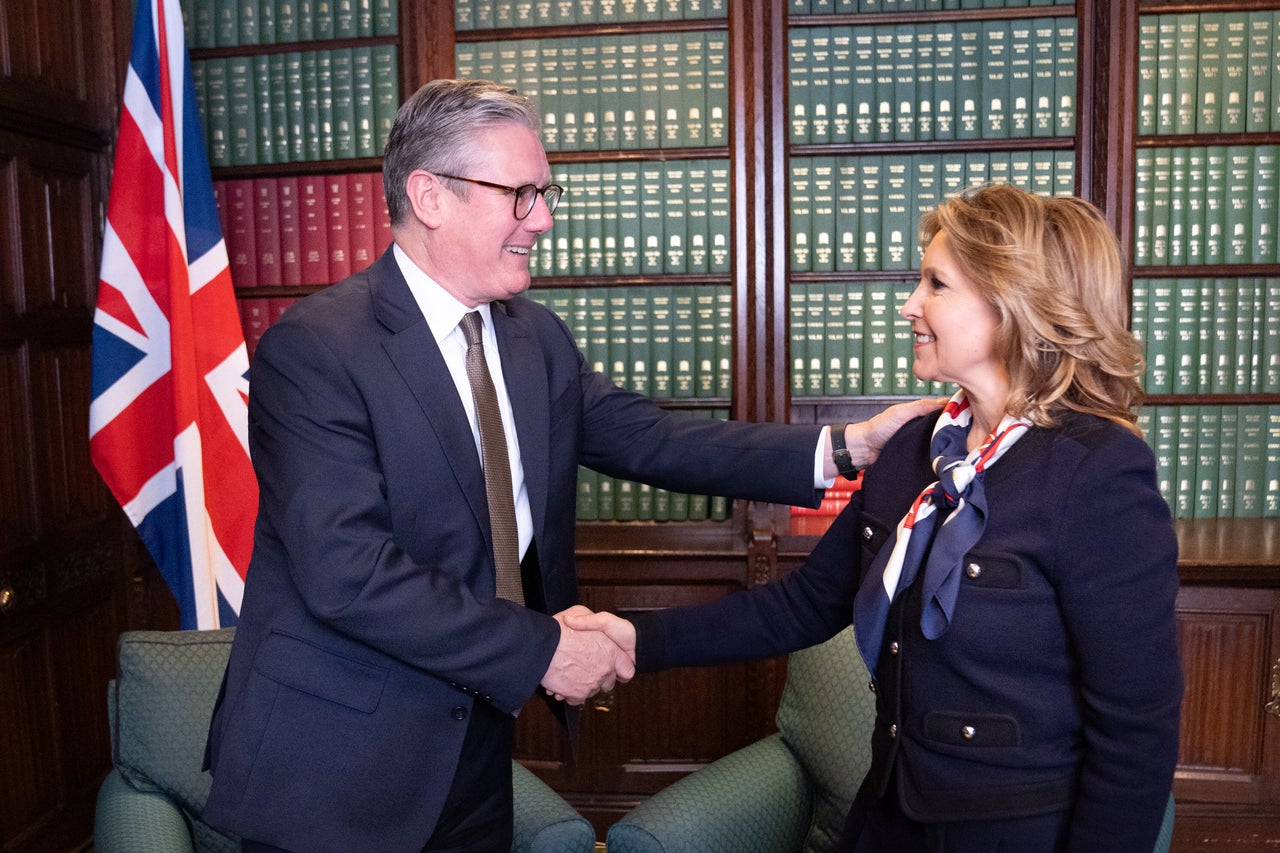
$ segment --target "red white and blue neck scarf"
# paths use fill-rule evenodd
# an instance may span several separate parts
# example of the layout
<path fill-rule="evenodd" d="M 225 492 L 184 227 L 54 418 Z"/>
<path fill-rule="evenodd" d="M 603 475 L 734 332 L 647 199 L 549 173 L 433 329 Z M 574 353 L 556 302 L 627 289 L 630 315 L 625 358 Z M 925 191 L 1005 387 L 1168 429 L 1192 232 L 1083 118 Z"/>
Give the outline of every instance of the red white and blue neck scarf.
<path fill-rule="evenodd" d="M 884 545 L 866 574 L 854 602 L 854 626 L 860 652 L 873 677 L 893 599 L 914 582 L 923 565 L 922 593 L 924 603 L 921 626 L 926 639 L 937 639 L 947 631 L 956 605 L 964 555 L 978 542 L 986 525 L 987 509 L 983 483 L 985 471 L 1005 454 L 1030 427 L 1030 422 L 1006 415 L 977 450 L 967 452 L 967 440 L 972 423 L 972 411 L 963 389 L 950 400 L 936 423 L 931 442 L 932 465 L 938 480 L 924 489 L 896 528 L 894 540 Z"/>

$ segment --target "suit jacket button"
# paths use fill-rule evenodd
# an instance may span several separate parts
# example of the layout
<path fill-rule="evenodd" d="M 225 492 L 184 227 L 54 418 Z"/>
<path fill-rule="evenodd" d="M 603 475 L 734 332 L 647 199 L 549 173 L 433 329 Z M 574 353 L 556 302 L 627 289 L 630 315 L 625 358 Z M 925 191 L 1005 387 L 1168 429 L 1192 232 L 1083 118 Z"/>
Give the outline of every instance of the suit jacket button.
<path fill-rule="evenodd" d="M 453 719 L 460 721 L 464 720 L 467 716 L 467 709 L 462 706 L 456 706 L 450 712 Z"/>
<path fill-rule="evenodd" d="M 873 529 L 869 526 L 865 526 L 862 530 L 862 535 L 865 540 L 870 541 L 874 537 L 874 533 Z"/>
<path fill-rule="evenodd" d="M 868 683 L 868 687 L 869 691 L 873 694 L 877 692 L 877 687 L 876 682 L 873 680 Z"/>
<path fill-rule="evenodd" d="M 890 642 L 889 650 L 891 655 L 895 655 L 899 654 L 900 648 L 900 644 L 896 641 Z"/>
<path fill-rule="evenodd" d="M 966 570 L 967 575 L 972 579 L 978 579 L 982 574 L 982 567 L 976 563 L 969 563 Z"/>
<path fill-rule="evenodd" d="M 970 725 L 964 725 L 961 729 L 962 737 L 967 740 L 972 740 L 976 735 L 976 729 Z"/>
<path fill-rule="evenodd" d="M 889 728 L 889 733 L 891 738 L 896 738 L 898 732 L 898 728 L 897 724 L 891 724 Z"/>

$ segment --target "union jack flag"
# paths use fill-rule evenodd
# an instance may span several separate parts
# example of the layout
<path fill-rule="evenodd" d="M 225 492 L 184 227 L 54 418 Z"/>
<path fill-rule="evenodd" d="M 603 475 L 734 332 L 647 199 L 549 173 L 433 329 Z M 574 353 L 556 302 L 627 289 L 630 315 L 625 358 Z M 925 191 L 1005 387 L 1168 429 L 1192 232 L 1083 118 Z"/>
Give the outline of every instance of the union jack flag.
<path fill-rule="evenodd" d="M 213 628 L 233 623 L 239 610 L 251 548 L 258 493 L 247 448 L 248 361 L 205 151 L 178 0 L 139 0 L 120 123 L 94 322 L 90 445 L 93 462 L 137 529 L 179 604 L 182 628 Z"/>

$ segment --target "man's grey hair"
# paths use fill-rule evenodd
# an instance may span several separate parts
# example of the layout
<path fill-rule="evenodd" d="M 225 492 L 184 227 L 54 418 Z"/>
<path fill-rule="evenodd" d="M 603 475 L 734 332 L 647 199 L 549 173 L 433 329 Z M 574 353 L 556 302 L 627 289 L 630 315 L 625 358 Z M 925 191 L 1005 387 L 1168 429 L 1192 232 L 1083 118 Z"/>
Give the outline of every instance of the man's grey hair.
<path fill-rule="evenodd" d="M 532 102 L 514 89 L 485 80 L 441 79 L 424 84 L 399 108 L 387 141 L 383 158 L 384 189 L 391 223 L 398 226 L 410 214 L 405 185 L 410 173 L 418 169 L 468 177 L 477 131 L 515 123 L 537 132 L 540 128 L 539 116 Z M 456 182 L 460 197 L 467 198 L 468 184 Z"/>

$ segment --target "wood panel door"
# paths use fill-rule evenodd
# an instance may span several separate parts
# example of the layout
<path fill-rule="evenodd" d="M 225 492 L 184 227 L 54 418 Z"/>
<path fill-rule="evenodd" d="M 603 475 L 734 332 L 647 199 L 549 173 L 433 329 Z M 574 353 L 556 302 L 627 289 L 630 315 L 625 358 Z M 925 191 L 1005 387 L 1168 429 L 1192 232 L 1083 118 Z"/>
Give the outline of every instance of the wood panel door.
<path fill-rule="evenodd" d="M 1179 762 L 1174 787 L 1178 811 L 1174 848 L 1178 852 L 1228 850 L 1245 852 L 1272 850 L 1280 843 L 1280 679 L 1280 589 L 1184 586 L 1177 599 L 1179 640 L 1186 681 Z"/>
<path fill-rule="evenodd" d="M 75 850 L 91 839 L 93 795 L 110 765 L 105 690 L 114 669 L 114 642 L 124 623 L 124 579 L 132 548 L 123 517 L 91 465 L 88 449 L 92 315 L 120 78 L 131 6 L 122 0 L 8 0 L 0 5 L 0 726 L 5 742 L 0 761 L 0 850 Z"/>

